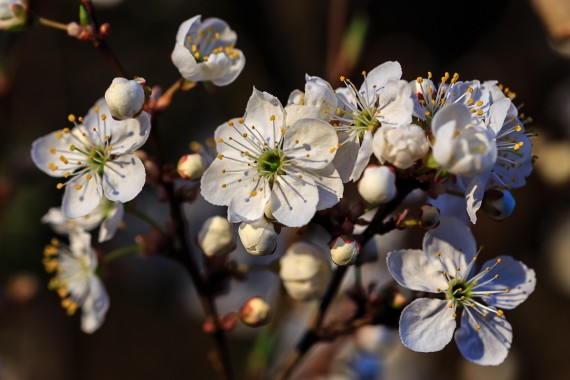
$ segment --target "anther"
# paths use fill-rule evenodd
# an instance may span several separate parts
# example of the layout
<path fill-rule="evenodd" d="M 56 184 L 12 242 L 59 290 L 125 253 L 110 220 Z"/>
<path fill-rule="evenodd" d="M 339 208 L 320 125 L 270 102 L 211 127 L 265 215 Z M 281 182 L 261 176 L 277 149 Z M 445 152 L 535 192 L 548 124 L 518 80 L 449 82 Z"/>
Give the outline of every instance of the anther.
<path fill-rule="evenodd" d="M 69 114 L 68 117 L 68 121 L 73 123 L 73 121 L 74 123 L 76 119 L 75 115 L 71 114 Z"/>

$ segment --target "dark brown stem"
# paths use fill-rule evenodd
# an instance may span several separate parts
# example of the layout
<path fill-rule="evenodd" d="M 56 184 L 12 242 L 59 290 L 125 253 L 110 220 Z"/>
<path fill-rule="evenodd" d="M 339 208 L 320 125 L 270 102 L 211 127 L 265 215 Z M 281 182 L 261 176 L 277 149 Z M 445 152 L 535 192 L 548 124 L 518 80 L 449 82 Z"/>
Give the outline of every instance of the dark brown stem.
<path fill-rule="evenodd" d="M 288 378 L 312 346 L 321 339 L 320 333 L 326 312 L 338 290 L 347 271 L 348 267 L 338 267 L 334 273 L 319 307 L 309 326 L 298 343 L 294 350 L 287 358 L 275 379 L 280 380 L 284 380 Z M 395 223 L 383 223 L 384 219 L 397 208 L 411 191 L 422 186 L 422 184 L 413 179 L 400 180 L 397 181 L 398 195 L 382 209 L 378 211 L 365 231 L 356 237 L 360 244 L 364 246 L 375 234 L 388 232 L 395 228 Z"/>

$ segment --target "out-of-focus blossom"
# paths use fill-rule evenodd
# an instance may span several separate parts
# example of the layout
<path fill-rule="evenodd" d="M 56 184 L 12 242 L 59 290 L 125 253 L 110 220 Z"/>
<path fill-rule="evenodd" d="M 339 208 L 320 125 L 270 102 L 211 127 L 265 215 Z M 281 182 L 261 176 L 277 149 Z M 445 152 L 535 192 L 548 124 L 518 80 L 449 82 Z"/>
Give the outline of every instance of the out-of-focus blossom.
<path fill-rule="evenodd" d="M 181 178 L 185 179 L 194 180 L 200 179 L 208 165 L 207 161 L 202 154 L 198 153 L 191 154 L 187 154 L 181 157 L 178 162 L 177 167 L 177 171 Z"/>
<path fill-rule="evenodd" d="M 58 183 L 57 189 L 65 188 L 62 204 L 63 215 L 68 218 L 78 218 L 87 215 L 98 207 L 104 194 L 107 199 L 124 203 L 136 197 L 143 188 L 146 176 L 144 166 L 140 159 L 132 153 L 146 142 L 150 132 L 150 115 L 143 111 L 137 118 L 118 121 L 108 117 L 109 111 L 105 101 L 101 98 L 89 112 L 85 118 L 80 118 L 77 123 L 74 115 L 70 115 L 69 119 L 75 124 L 72 129 L 66 128 L 49 134 L 33 142 L 31 153 L 33 161 L 40 170 L 53 177 L 62 177 L 69 180 L 65 183 Z"/>
<path fill-rule="evenodd" d="M 109 299 L 106 291 L 101 281 L 95 273 L 98 264 L 96 255 L 90 245 L 91 238 L 90 234 L 79 230 L 75 230 L 69 234 L 70 246 L 65 245 L 54 239 L 51 244 L 47 245 L 44 251 L 44 266 L 49 273 L 55 273 L 49 284 L 50 288 L 56 290 L 62 300 L 61 304 L 66 310 L 68 315 L 73 315 L 80 307 L 82 311 L 81 327 L 84 332 L 91 333 L 97 330 L 103 322 L 109 306 Z"/>
<path fill-rule="evenodd" d="M 228 217 L 230 221 L 252 223 L 262 218 L 269 203 L 272 216 L 279 222 L 290 227 L 302 226 L 308 223 L 316 211 L 332 207 L 342 196 L 344 188 L 338 173 L 332 164 L 338 145 L 338 139 L 333 127 L 324 121 L 316 119 L 300 119 L 291 126 L 286 125 L 286 116 L 283 108 L 277 98 L 267 93 L 254 89 L 247 106 L 244 118 L 232 120 L 218 127 L 215 134 L 218 151 L 217 158 L 204 173 L 201 183 L 201 194 L 211 204 L 228 206 Z"/>
<path fill-rule="evenodd" d="M 331 272 L 330 264 L 322 249 L 315 245 L 307 242 L 295 242 L 287 250 L 285 254 L 280 260 L 280 276 L 287 292 L 293 299 L 301 301 L 306 301 L 320 298 L 325 292 Z"/>
<path fill-rule="evenodd" d="M 331 245 L 330 250 L 332 261 L 336 264 L 340 266 L 345 266 L 354 263 L 359 253 L 360 249 L 359 245 L 357 241 L 348 237 L 339 236 L 341 237 L 336 238 Z"/>
<path fill-rule="evenodd" d="M 203 224 L 198 234 L 197 240 L 205 255 L 209 257 L 223 257 L 234 251 L 237 245 L 235 233 L 233 226 L 229 223 L 227 219 L 220 216 L 214 216 L 207 219 Z"/>
<path fill-rule="evenodd" d="M 241 321 L 247 325 L 253 327 L 257 327 L 265 325 L 270 322 L 272 313 L 270 305 L 264 300 L 261 297 L 255 296 L 247 300 L 240 310 L 239 315 Z"/>
<path fill-rule="evenodd" d="M 13 31 L 18 30 L 24 27 L 27 21 L 27 16 L 28 2 L 25 0 L 0 0 L 0 30 Z"/>
<path fill-rule="evenodd" d="M 263 217 L 261 220 L 250 224 L 246 223 L 241 223 L 238 230 L 239 237 L 243 245 L 247 252 L 255 256 L 267 255 L 274 252 L 277 245 L 277 240 L 278 234 L 274 224 Z"/>
<path fill-rule="evenodd" d="M 503 362 L 507 355 L 512 342 L 512 328 L 504 317 L 503 309 L 513 309 L 528 298 L 534 289 L 536 280 L 534 271 L 510 256 L 502 256 L 484 263 L 480 272 L 476 274 L 474 267 L 478 254 L 473 236 L 467 226 L 453 218 L 442 218 L 440 226 L 426 233 L 423 243 L 423 250 L 405 250 L 389 252 L 387 259 L 388 268 L 393 278 L 402 286 L 418 291 L 440 294 L 445 299 L 427 298 L 419 298 L 404 308 L 400 320 L 400 336 L 405 346 L 415 351 L 424 352 L 439 351 L 451 341 L 455 331 L 457 314 L 462 310 L 461 325 L 455 334 L 455 340 L 460 351 L 466 359 L 482 365 L 497 365 Z"/>
<path fill-rule="evenodd" d="M 144 88 L 145 80 L 142 78 L 138 78 L 134 80 L 130 80 L 118 77 L 113 79 L 112 83 L 105 93 L 105 99 L 112 117 L 117 120 L 121 120 L 135 117 L 137 115 L 142 111 L 145 100 L 145 95 Z"/>
<path fill-rule="evenodd" d="M 224 86 L 230 84 L 239 76 L 245 64 L 245 57 L 241 51 L 235 48 L 237 37 L 236 33 L 232 30 L 225 21 L 217 18 L 208 18 L 201 22 L 201 16 L 197 15 L 183 22 L 179 28 L 174 49 L 172 53 L 172 60 L 184 78 L 192 82 L 205 81 L 210 81 L 217 86 Z"/>

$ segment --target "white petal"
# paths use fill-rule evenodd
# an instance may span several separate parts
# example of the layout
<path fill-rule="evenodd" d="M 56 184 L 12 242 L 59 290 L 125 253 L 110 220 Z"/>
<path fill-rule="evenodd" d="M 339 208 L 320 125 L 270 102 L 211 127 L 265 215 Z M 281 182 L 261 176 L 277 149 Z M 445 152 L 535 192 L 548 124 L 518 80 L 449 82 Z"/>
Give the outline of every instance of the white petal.
<path fill-rule="evenodd" d="M 74 177 L 66 183 L 65 190 L 62 202 L 62 212 L 66 218 L 80 218 L 90 213 L 98 207 L 101 201 L 103 192 L 102 190 L 101 177 L 95 173 L 91 173 L 92 177 L 89 181 L 86 177 L 90 172 Z M 77 186 L 81 186 L 79 191 Z"/>
<path fill-rule="evenodd" d="M 376 118 L 384 125 L 392 125 L 396 126 L 407 125 L 412 122 L 413 103 L 411 90 L 407 82 L 402 80 L 403 81 L 390 81 L 386 83 L 384 91 L 379 94 L 379 105 L 381 112 Z"/>
<path fill-rule="evenodd" d="M 446 123 L 437 129 L 437 135 L 434 131 L 435 138 L 435 142 L 433 146 L 433 156 L 436 162 L 441 165 L 445 167 L 451 164 L 454 155 L 454 151 L 456 150 L 454 142 L 452 139 L 454 134 L 456 130 L 457 125 L 455 120 L 451 120 Z M 433 129 L 433 122 L 432 124 L 432 131 Z"/>
<path fill-rule="evenodd" d="M 267 204 L 271 196 L 271 192 L 268 181 L 264 179 L 248 179 L 237 185 L 238 186 L 233 192 L 231 201 L 229 203 L 229 212 L 243 222 L 252 223 L 262 218 Z"/>
<path fill-rule="evenodd" d="M 128 153 L 131 153 L 145 144 L 150 134 L 151 125 L 150 120 L 150 114 L 143 111 L 137 118 L 130 118 L 118 121 L 108 117 L 105 121 L 107 124 L 107 133 L 111 136 L 110 143 L 112 146 L 111 153 L 117 155 Z"/>
<path fill-rule="evenodd" d="M 114 201 L 126 202 L 135 198 L 141 191 L 145 183 L 146 175 L 144 166 L 139 158 L 131 154 L 126 154 L 106 163 L 103 175 L 103 188 L 105 195 L 109 200 Z"/>
<path fill-rule="evenodd" d="M 468 274 L 464 273 L 468 263 L 470 262 L 476 253 L 476 242 L 469 228 L 459 220 L 453 217 L 442 217 L 440 221 L 440 225 L 436 228 L 427 232 L 424 237 L 423 245 L 423 249 L 432 264 L 437 267 L 455 277 L 465 278 Z M 440 257 L 435 256 L 438 251 L 440 253 Z M 459 267 L 462 271 L 456 272 Z"/>
<path fill-rule="evenodd" d="M 244 117 L 245 124 L 250 128 L 254 127 L 258 130 L 270 148 L 274 146 L 274 141 L 279 141 L 281 134 L 281 128 L 284 127 L 285 117 L 285 112 L 281 104 L 277 98 L 266 92 L 261 92 L 254 88 L 246 107 L 246 113 Z M 275 121 L 271 120 L 274 115 Z"/>
<path fill-rule="evenodd" d="M 49 224 L 52 229 L 57 233 L 61 235 L 65 235 L 69 234 L 69 233 L 78 226 L 70 219 L 65 217 L 61 211 L 61 208 L 54 208 L 49 209 L 47 213 L 41 218 L 41 223 Z"/>
<path fill-rule="evenodd" d="M 441 268 L 432 264 L 422 250 L 399 250 L 389 252 L 387 258 L 388 269 L 393 278 L 402 286 L 413 290 L 434 293 L 438 292 L 438 288 L 442 291 L 447 290 L 448 286 L 447 282 L 442 273 Z"/>
<path fill-rule="evenodd" d="M 193 80 L 197 75 L 197 63 L 195 57 L 191 53 L 184 45 L 180 43 L 176 43 L 173 51 L 171 55 L 171 58 L 174 64 L 178 69 L 180 73 L 185 79 L 189 80 Z"/>
<path fill-rule="evenodd" d="M 195 29 L 200 26 L 201 22 L 201 15 L 197 15 L 193 17 L 184 21 L 179 27 L 176 38 L 176 41 L 182 44 L 186 43 L 186 37 L 190 30 Z"/>
<path fill-rule="evenodd" d="M 124 213 L 124 207 L 121 202 L 115 202 L 112 209 L 108 212 L 107 216 L 100 226 L 98 241 L 100 243 L 107 241 L 113 238 L 119 226 L 123 219 Z"/>
<path fill-rule="evenodd" d="M 492 104 L 489 111 L 489 120 L 488 124 L 489 128 L 493 131 L 496 136 L 503 126 L 505 119 L 510 108 L 512 104 L 511 100 L 506 97 Z"/>
<path fill-rule="evenodd" d="M 472 178 L 468 185 L 465 192 L 466 205 L 468 214 L 472 223 L 475 224 L 477 220 L 476 213 L 479 209 L 481 205 L 485 191 L 486 179 L 487 176 L 479 176 Z"/>
<path fill-rule="evenodd" d="M 91 275 L 89 281 L 89 293 L 82 306 L 81 328 L 86 333 L 92 333 L 98 329 L 102 324 L 109 307 L 109 298 L 103 284 L 97 276 Z"/>
<path fill-rule="evenodd" d="M 333 163 L 338 171 L 342 181 L 346 183 L 350 180 L 360 149 L 360 145 L 357 134 L 348 134 L 344 132 L 339 132 L 338 137 L 339 137 L 339 141 L 342 145 L 337 151 Z"/>
<path fill-rule="evenodd" d="M 373 137 L 372 132 L 367 130 L 364 134 L 355 164 L 352 172 L 350 178 L 351 181 L 356 181 L 361 178 L 362 173 L 370 161 L 370 157 L 373 152 Z"/>
<path fill-rule="evenodd" d="M 238 54 L 238 56 L 230 60 L 230 65 L 226 66 L 222 75 L 218 75 L 216 78 L 212 78 L 212 83 L 217 86 L 225 86 L 231 84 L 239 75 L 242 71 L 245 65 L 246 61 L 245 57 L 241 50 L 237 49 L 234 49 L 233 52 Z M 210 62 L 211 58 L 207 60 Z"/>
<path fill-rule="evenodd" d="M 383 88 L 388 81 L 393 80 L 400 80 L 402 73 L 401 65 L 396 61 L 388 61 L 378 66 L 372 70 L 368 73 L 364 82 L 361 87 L 361 92 L 365 91 L 369 94 L 372 94 L 379 90 Z"/>
<path fill-rule="evenodd" d="M 334 128 L 329 124 L 321 120 L 315 119 L 302 119 L 298 121 L 286 131 L 283 146 L 283 150 L 286 157 L 295 160 L 295 165 L 302 168 L 321 169 L 330 165 L 334 158 L 338 145 L 338 138 Z"/>
<path fill-rule="evenodd" d="M 220 159 L 215 159 L 204 173 L 201 180 L 201 194 L 209 203 L 220 206 L 227 206 L 240 186 L 243 181 L 247 181 L 248 179 L 256 174 L 255 168 L 248 167 L 244 164 L 240 164 L 225 158 Z M 242 182 L 238 182 L 240 179 Z"/>
<path fill-rule="evenodd" d="M 219 37 L 218 41 L 221 41 L 230 44 L 234 45 L 237 41 L 237 35 L 234 31 L 230 29 L 229 25 L 223 20 L 218 18 L 212 17 L 213 18 L 208 18 L 203 21 L 200 27 L 200 29 L 214 33 L 216 32 L 219 33 Z"/>
<path fill-rule="evenodd" d="M 69 235 L 70 246 L 71 252 L 75 257 L 80 257 L 87 254 L 88 264 L 90 268 L 96 267 L 97 261 L 96 257 L 92 248 L 91 247 L 91 235 L 88 233 L 79 229 L 72 231 Z"/>
<path fill-rule="evenodd" d="M 399 330 L 402 341 L 405 346 L 417 352 L 431 352 L 440 351 L 451 341 L 456 325 L 455 318 L 451 315 L 455 312 L 455 308 L 448 308 L 448 302 L 443 300 L 420 298 L 415 300 L 402 311 Z"/>
<path fill-rule="evenodd" d="M 271 212 L 278 222 L 290 227 L 299 227 L 308 223 L 315 214 L 319 197 L 317 188 L 312 179 L 306 176 L 301 179 L 288 175 L 278 176 L 273 186 L 270 203 L 271 207 Z"/>
<path fill-rule="evenodd" d="M 440 127 L 452 121 L 454 122 L 454 125 L 464 126 L 470 123 L 472 117 L 467 107 L 461 104 L 451 103 L 453 104 L 447 104 L 435 113 L 435 115 L 432 121 L 432 130 L 434 134 L 437 134 Z"/>
<path fill-rule="evenodd" d="M 76 152 L 70 152 L 69 147 L 73 144 L 78 144 L 69 133 L 64 133 L 60 130 L 39 138 L 32 143 L 31 156 L 34 163 L 40 170 L 52 177 L 63 177 L 66 172 L 72 172 L 78 168 L 75 162 L 83 160 L 84 156 Z M 59 159 L 63 155 L 70 163 L 66 164 Z M 55 150 L 55 153 L 50 153 Z"/>
<path fill-rule="evenodd" d="M 239 123 L 239 118 L 235 118 L 222 124 L 217 127 L 214 136 L 216 143 L 216 148 L 217 152 L 227 157 L 248 161 L 249 159 L 245 157 L 243 152 L 248 152 L 256 156 L 260 154 L 263 148 L 263 143 L 259 135 L 244 124 Z M 239 163 L 235 163 L 235 165 L 239 165 Z"/>
<path fill-rule="evenodd" d="M 495 306 L 502 309 L 512 309 L 524 302 L 534 290 L 536 285 L 536 278 L 534 270 L 530 269 L 523 263 L 508 256 L 500 256 L 501 262 L 485 277 L 479 280 L 480 284 L 491 278 L 498 273 L 498 278 L 489 283 L 476 288 L 475 290 L 479 292 L 487 292 L 500 291 L 497 293 L 482 297 L 487 304 Z M 490 267 L 496 263 L 497 259 L 487 261 L 482 268 Z M 505 293 L 507 288 L 510 293 Z"/>
<path fill-rule="evenodd" d="M 323 210 L 331 207 L 338 203 L 344 192 L 344 186 L 339 174 L 332 164 L 324 169 L 318 170 L 311 172 L 318 190 L 319 201 L 316 207 L 317 210 Z"/>
<path fill-rule="evenodd" d="M 485 318 L 475 312 L 470 312 L 475 321 L 469 317 L 468 313 L 464 309 L 461 321 L 461 326 L 457 331 L 455 335 L 456 343 L 462 355 L 467 359 L 475 363 L 482 365 L 500 365 L 505 359 L 511 346 L 512 338 L 512 328 L 505 318 L 493 315 Z M 479 325 L 480 329 L 475 328 Z"/>

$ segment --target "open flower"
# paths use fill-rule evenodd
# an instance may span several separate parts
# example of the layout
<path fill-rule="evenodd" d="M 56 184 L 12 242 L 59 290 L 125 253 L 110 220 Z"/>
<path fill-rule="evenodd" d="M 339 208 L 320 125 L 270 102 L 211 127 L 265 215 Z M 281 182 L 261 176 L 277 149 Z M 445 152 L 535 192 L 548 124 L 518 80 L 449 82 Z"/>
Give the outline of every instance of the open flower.
<path fill-rule="evenodd" d="M 234 47 L 238 37 L 235 32 L 231 30 L 226 22 L 217 18 L 208 18 L 201 22 L 201 16 L 197 15 L 183 22 L 180 26 L 177 34 L 175 47 L 172 53 L 172 60 L 184 78 L 190 81 L 210 81 L 217 86 L 224 86 L 233 82 L 241 72 L 245 64 L 245 58 L 242 52 Z"/>
<path fill-rule="evenodd" d="M 230 221 L 251 223 L 262 219 L 268 203 L 270 212 L 277 221 L 291 227 L 302 226 L 309 222 L 316 211 L 331 207 L 338 202 L 343 193 L 343 184 L 332 162 L 338 147 L 338 139 L 333 127 L 324 121 L 316 119 L 300 119 L 290 126 L 286 125 L 286 115 L 278 99 L 267 93 L 254 90 L 246 109 L 246 113 L 243 119 L 235 119 L 218 127 L 215 133 L 218 151 L 218 157 L 205 172 L 201 182 L 201 193 L 206 200 L 215 205 L 228 205 L 228 217 Z"/>
<path fill-rule="evenodd" d="M 387 260 L 388 268 L 393 278 L 401 285 L 413 290 L 437 294 L 439 298 L 419 298 L 404 308 L 400 320 L 400 336 L 405 346 L 415 351 L 424 352 L 440 351 L 452 340 L 456 326 L 456 317 L 461 313 L 461 326 L 455 333 L 455 341 L 461 353 L 466 359 L 482 365 L 497 365 L 503 362 L 507 355 L 512 342 L 512 328 L 504 317 L 503 309 L 513 309 L 525 300 L 533 292 L 536 280 L 534 271 L 510 256 L 503 256 L 485 263 L 479 273 L 475 274 L 474 266 L 478 253 L 473 236 L 468 228 L 456 218 L 443 218 L 439 227 L 426 233 L 423 243 L 423 250 L 409 250 L 393 251 L 388 254 Z"/>
<path fill-rule="evenodd" d="M 58 189 L 65 188 L 62 204 L 63 215 L 68 218 L 77 218 L 85 216 L 98 207 L 104 194 L 110 201 L 128 202 L 139 194 L 145 184 L 145 170 L 142 161 L 132 153 L 146 142 L 150 132 L 150 115 L 143 111 L 137 118 L 118 121 L 111 118 L 105 101 L 101 98 L 84 119 L 80 118 L 77 123 L 74 115 L 70 115 L 69 119 L 76 126 L 51 133 L 34 141 L 31 152 L 33 161 L 38 168 L 53 177 L 63 177 L 69 180 L 65 183 L 58 183 Z"/>
<path fill-rule="evenodd" d="M 104 197 L 99 205 L 94 211 L 82 217 L 73 219 L 67 218 L 63 215 L 61 208 L 55 207 L 49 209 L 47 214 L 42 217 L 41 222 L 48 224 L 57 233 L 61 235 L 68 235 L 72 232 L 78 229 L 85 231 L 90 231 L 100 226 L 98 238 L 98 242 L 101 243 L 112 239 L 123 219 L 124 213 L 124 208 L 121 202 L 110 202 Z"/>
<path fill-rule="evenodd" d="M 95 273 L 98 264 L 96 255 L 90 245 L 91 235 L 81 230 L 75 230 L 70 233 L 70 246 L 65 245 L 54 239 L 44 250 L 44 266 L 49 273 L 55 273 L 49 284 L 50 288 L 56 290 L 62 299 L 61 305 L 66 309 L 68 315 L 73 315 L 80 307 L 82 311 L 81 327 L 84 332 L 91 333 L 98 329 L 104 321 L 105 315 L 109 307 L 109 298 L 101 281 Z"/>
<path fill-rule="evenodd" d="M 378 66 L 367 74 L 363 71 L 364 81 L 359 90 L 348 78 L 340 77 L 347 87 L 337 89 L 336 93 L 339 99 L 339 108 L 333 121 L 339 134 L 339 143 L 341 144 L 334 162 L 344 182 L 358 180 L 367 164 L 373 151 L 373 135 L 381 127 L 386 125 L 395 126 L 402 126 L 410 124 L 412 120 L 413 101 L 411 95 L 411 90 L 407 82 L 400 80 L 402 72 L 400 64 L 396 62 L 387 62 Z"/>

